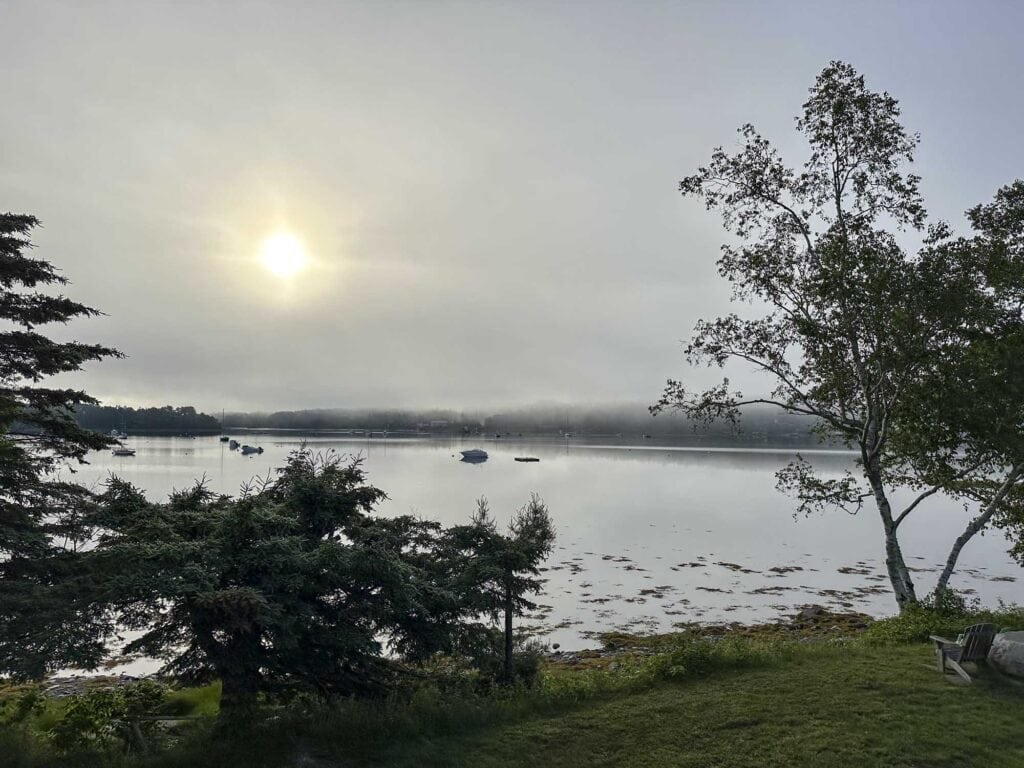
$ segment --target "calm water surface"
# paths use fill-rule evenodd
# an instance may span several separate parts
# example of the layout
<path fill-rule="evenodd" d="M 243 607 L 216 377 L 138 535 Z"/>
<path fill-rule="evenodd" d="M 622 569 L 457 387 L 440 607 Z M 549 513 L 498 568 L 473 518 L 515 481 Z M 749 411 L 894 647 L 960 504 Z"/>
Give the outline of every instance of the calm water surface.
<path fill-rule="evenodd" d="M 794 520 L 794 502 L 774 489 L 774 472 L 793 458 L 791 451 L 688 448 L 543 442 L 351 439 L 250 434 L 239 440 L 264 447 L 264 454 L 245 458 L 214 438 L 129 438 L 138 455 L 128 458 L 95 453 L 79 477 L 97 482 L 112 473 L 131 481 L 156 501 L 204 476 L 213 490 L 234 493 L 253 476 L 266 476 L 304 441 L 313 449 L 363 455 L 369 482 L 387 492 L 389 499 L 379 507 L 380 514 L 413 514 L 447 523 L 466 522 L 483 495 L 498 519 L 507 518 L 536 491 L 547 503 L 558 531 L 557 549 L 546 564 L 547 588 L 537 601 L 545 607 L 527 620 L 548 640 L 569 648 L 593 645 L 593 633 L 614 629 L 653 631 L 670 629 L 674 622 L 770 619 L 810 602 L 881 615 L 895 610 L 884 573 L 880 523 L 869 507 L 856 516 L 839 511 Z M 936 570 L 967 519 L 960 504 L 943 499 L 926 503 L 904 523 L 904 550 L 915 569 L 919 594 L 934 586 Z M 986 603 L 1024 601 L 1017 577 L 1024 575 L 1008 556 L 1002 533 L 990 532 L 966 546 L 953 587 L 972 591 Z M 837 473 L 853 464 L 850 453 L 801 452 L 820 467 Z M 483 464 L 463 464 L 457 451 L 472 447 L 486 448 L 491 458 Z M 514 463 L 516 455 L 538 456 L 539 463 Z"/>

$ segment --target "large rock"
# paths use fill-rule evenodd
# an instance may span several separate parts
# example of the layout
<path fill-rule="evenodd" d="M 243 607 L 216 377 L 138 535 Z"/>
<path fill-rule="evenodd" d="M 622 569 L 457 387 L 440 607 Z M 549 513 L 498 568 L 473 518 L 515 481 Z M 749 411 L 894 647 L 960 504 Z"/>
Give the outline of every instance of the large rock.
<path fill-rule="evenodd" d="M 1024 631 L 1013 631 L 999 634 L 995 638 L 988 656 L 989 662 L 1002 671 L 1007 674 L 1019 677 L 1024 677 Z"/>
<path fill-rule="evenodd" d="M 814 619 L 826 613 L 826 609 L 822 606 L 813 604 L 804 607 L 795 617 L 798 620 L 802 620 L 804 621 Z"/>

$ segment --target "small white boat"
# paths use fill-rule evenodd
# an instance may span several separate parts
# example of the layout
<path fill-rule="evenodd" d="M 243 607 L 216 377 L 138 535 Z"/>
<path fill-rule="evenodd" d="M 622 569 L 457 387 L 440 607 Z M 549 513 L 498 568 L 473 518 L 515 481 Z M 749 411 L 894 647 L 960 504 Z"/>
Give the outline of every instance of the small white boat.
<path fill-rule="evenodd" d="M 114 456 L 134 456 L 137 450 L 123 446 L 118 446 L 111 451 Z"/>
<path fill-rule="evenodd" d="M 468 449 L 460 452 L 464 461 L 483 461 L 488 459 L 488 455 L 486 451 L 479 449 Z"/>

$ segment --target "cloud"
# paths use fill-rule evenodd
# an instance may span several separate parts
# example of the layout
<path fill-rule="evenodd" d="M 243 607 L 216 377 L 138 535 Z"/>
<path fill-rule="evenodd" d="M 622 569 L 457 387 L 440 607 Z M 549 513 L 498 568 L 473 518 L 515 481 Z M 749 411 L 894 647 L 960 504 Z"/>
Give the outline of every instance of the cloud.
<path fill-rule="evenodd" d="M 752 119 L 790 155 L 798 149 L 791 122 L 817 70 L 830 58 L 845 57 L 902 100 L 909 124 L 925 134 L 921 170 L 937 213 L 951 218 L 1010 178 L 1020 107 L 976 86 L 994 72 L 1019 71 L 1024 56 L 1013 39 L 1015 9 L 949 7 L 921 22 L 929 34 L 913 34 L 921 8 L 850 9 L 842 5 L 770 4 L 362 4 L 306 3 L 126 4 L 8 3 L 4 13 L 11 38 L 0 51 L 5 109 L 0 117 L 0 207 L 42 217 L 38 253 L 66 270 L 74 296 L 109 313 L 71 329 L 72 335 L 117 345 L 130 357 L 94 366 L 73 380 L 109 401 L 192 402 L 211 409 L 405 405 L 480 406 L 545 399 L 653 400 L 665 378 L 686 373 L 678 347 L 699 317 L 727 312 L 728 291 L 713 266 L 722 234 L 714 216 L 678 196 L 675 184 L 741 123 Z M 256 262 L 261 239 L 284 227 L 303 239 L 314 265 L 289 283 L 273 279 Z M 700 384 L 716 374 L 693 372 Z"/>

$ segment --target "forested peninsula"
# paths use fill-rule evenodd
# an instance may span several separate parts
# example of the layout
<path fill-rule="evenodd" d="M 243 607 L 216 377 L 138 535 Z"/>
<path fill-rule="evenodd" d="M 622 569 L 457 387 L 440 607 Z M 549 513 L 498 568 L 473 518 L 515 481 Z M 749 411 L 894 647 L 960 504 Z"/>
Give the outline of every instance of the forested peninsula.
<path fill-rule="evenodd" d="M 193 435 L 216 434 L 221 430 L 220 420 L 212 416 L 198 411 L 192 406 L 170 406 L 140 408 L 81 404 L 74 409 L 75 419 L 80 427 L 105 434 L 115 430 L 121 433 L 159 435 Z"/>

